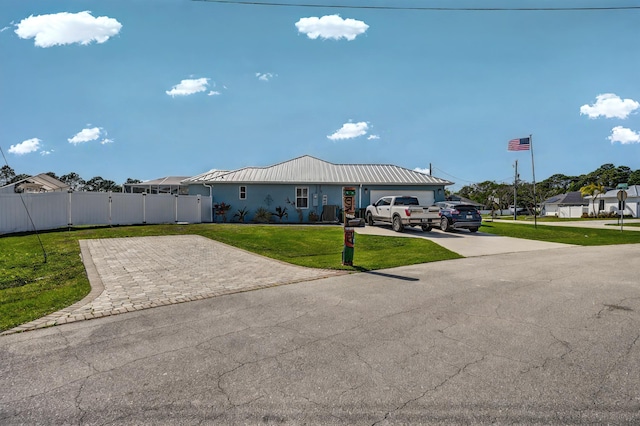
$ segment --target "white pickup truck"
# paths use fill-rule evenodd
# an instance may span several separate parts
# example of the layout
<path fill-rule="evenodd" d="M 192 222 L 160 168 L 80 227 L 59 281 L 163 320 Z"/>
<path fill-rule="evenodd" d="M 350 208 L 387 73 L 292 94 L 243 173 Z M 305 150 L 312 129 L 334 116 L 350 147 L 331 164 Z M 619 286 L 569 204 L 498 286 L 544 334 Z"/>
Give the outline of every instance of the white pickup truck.
<path fill-rule="evenodd" d="M 370 205 L 366 208 L 365 217 L 368 225 L 373 225 L 377 222 L 391 223 L 393 231 L 401 232 L 405 226 L 420 226 L 424 232 L 428 232 L 439 223 L 440 218 L 439 213 L 440 210 L 438 206 L 420 206 L 417 197 L 411 196 L 387 196 L 381 198 L 372 205 Z"/>

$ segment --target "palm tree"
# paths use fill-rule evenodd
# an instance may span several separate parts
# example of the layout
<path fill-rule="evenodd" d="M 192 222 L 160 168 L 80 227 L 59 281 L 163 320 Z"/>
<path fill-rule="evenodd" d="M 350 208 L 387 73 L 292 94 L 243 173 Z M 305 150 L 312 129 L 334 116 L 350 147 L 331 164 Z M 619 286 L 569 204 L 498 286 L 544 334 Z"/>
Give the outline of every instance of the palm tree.
<path fill-rule="evenodd" d="M 598 195 L 599 195 L 605 192 L 605 187 L 601 184 L 595 183 L 591 183 L 587 185 L 580 188 L 580 192 L 583 197 L 592 196 L 592 210 L 595 217 L 597 217 L 597 213 L 595 207 L 595 203 L 597 199 Z"/>

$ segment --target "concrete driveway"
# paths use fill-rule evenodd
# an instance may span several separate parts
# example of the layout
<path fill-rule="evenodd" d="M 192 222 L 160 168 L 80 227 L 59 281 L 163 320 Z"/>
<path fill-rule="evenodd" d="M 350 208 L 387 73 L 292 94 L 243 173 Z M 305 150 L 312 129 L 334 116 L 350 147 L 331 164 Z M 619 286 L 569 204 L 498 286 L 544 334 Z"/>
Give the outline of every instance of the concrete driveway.
<path fill-rule="evenodd" d="M 424 232 L 418 227 L 406 227 L 403 232 L 394 232 L 389 225 L 382 225 L 359 227 L 355 228 L 357 234 L 366 235 L 375 235 L 401 237 L 423 238 L 434 242 L 447 249 L 466 257 L 485 256 L 490 255 L 529 251 L 544 250 L 566 247 L 571 245 L 557 243 L 522 239 L 500 236 L 481 232 L 471 233 L 465 230 L 459 230 L 451 232 L 443 232 L 435 229 L 429 232 Z"/>
<path fill-rule="evenodd" d="M 0 337 L 0 423 L 4 425 L 31 424 L 126 425 L 187 424 L 356 424 L 636 424 L 640 423 L 640 288 L 634 262 L 640 255 L 640 245 L 597 247 L 568 247 L 461 259 L 323 279 L 194 301 Z M 249 275 L 253 266 L 248 257 L 245 270 Z"/>

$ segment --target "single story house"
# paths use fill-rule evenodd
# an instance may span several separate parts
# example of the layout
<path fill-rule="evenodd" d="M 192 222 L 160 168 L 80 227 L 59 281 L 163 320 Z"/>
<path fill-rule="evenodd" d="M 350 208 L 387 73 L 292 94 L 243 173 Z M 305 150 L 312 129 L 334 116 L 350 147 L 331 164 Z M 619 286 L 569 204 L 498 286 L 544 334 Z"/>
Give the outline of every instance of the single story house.
<path fill-rule="evenodd" d="M 188 186 L 181 183 L 183 181 L 189 178 L 189 176 L 169 176 L 151 180 L 145 181 L 138 183 L 133 183 L 123 184 L 123 193 L 136 193 L 161 194 L 188 195 L 189 191 Z"/>
<path fill-rule="evenodd" d="M 627 190 L 622 190 L 627 192 L 627 198 L 624 203 L 624 204 L 618 200 L 617 196 L 620 189 L 613 189 L 609 190 L 603 194 L 598 195 L 596 201 L 596 209 L 600 212 L 610 213 L 614 212 L 618 215 L 620 210 L 624 210 L 624 215 L 629 215 L 635 218 L 640 217 L 640 185 L 629 185 Z M 590 214 L 593 210 L 591 202 L 591 197 L 588 197 L 590 201 L 589 208 L 589 212 Z"/>
<path fill-rule="evenodd" d="M 412 195 L 418 197 L 421 204 L 428 205 L 445 200 L 444 187 L 454 183 L 419 172 L 393 165 L 379 164 L 334 164 L 306 155 L 267 167 L 247 167 L 231 171 L 213 170 L 183 181 L 189 188 L 189 195 L 211 195 L 216 221 L 240 221 L 257 221 L 264 218 L 265 211 L 271 214 L 271 218 L 277 222 L 303 223 L 320 221 L 335 222 L 341 217 L 343 187 L 354 187 L 356 191 L 356 210 L 361 216 L 366 206 L 384 196 L 393 195 Z"/>
<path fill-rule="evenodd" d="M 588 210 L 590 200 L 583 197 L 579 191 L 574 191 L 553 196 L 545 200 L 541 203 L 541 216 L 555 216 L 561 218 L 580 218 L 582 214 L 587 212 Z"/>
<path fill-rule="evenodd" d="M 4 186 L 0 187 L 0 193 L 34 193 L 57 192 L 63 192 L 68 190 L 70 186 L 44 173 L 26 178 Z"/>

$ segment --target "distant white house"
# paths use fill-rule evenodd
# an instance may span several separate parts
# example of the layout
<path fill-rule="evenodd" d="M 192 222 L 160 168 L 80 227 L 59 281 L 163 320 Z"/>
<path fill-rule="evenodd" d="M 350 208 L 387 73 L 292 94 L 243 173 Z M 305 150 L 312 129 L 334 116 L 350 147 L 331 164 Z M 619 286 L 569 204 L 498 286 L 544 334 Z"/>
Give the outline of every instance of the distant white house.
<path fill-rule="evenodd" d="M 623 203 L 617 199 L 619 189 L 612 189 L 603 194 L 598 195 L 596 201 L 596 211 L 594 212 L 592 200 L 592 197 L 584 197 L 590 200 L 587 212 L 597 214 L 601 212 L 607 213 L 614 212 L 618 215 L 622 209 L 625 215 L 629 215 L 635 218 L 640 217 L 640 185 L 630 185 L 626 191 L 627 195 L 627 200 Z"/>
<path fill-rule="evenodd" d="M 68 190 L 70 186 L 44 173 L 38 175 L 29 177 L 13 183 L 0 187 L 0 193 L 34 193 L 57 192 L 63 192 Z"/>
<path fill-rule="evenodd" d="M 563 194 L 560 194 L 549 198 L 542 202 L 541 211 L 541 216 L 555 216 L 561 218 L 577 218 L 581 217 L 583 213 L 587 213 L 590 200 L 583 197 L 579 191 L 574 191 Z"/>

